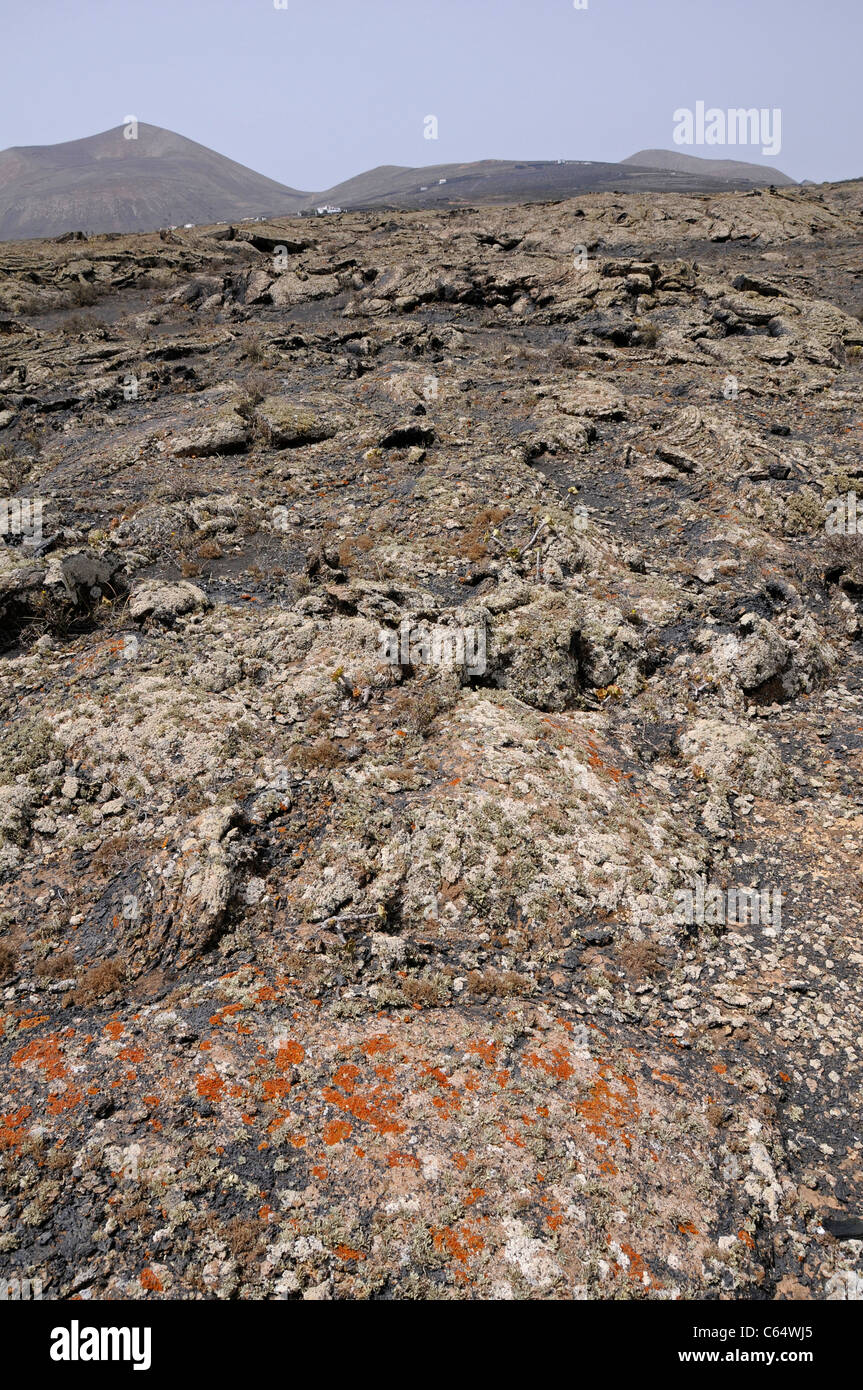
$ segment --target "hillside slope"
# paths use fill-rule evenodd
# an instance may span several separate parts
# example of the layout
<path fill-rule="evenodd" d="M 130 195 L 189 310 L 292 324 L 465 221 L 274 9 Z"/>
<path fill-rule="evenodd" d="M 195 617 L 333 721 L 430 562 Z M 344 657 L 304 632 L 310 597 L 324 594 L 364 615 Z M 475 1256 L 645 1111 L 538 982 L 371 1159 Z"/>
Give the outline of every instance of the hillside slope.
<path fill-rule="evenodd" d="M 297 211 L 307 196 L 263 176 L 179 134 L 141 122 L 135 139 L 125 139 L 123 126 L 90 137 L 54 145 L 10 148 L 0 153 L 0 239 L 14 239 L 56 235 L 77 229 L 96 232 L 150 230 L 169 226 Z"/>
<path fill-rule="evenodd" d="M 624 165 L 688 174 L 693 176 L 735 181 L 748 180 L 759 186 L 792 186 L 796 182 L 781 171 L 771 166 L 731 159 L 715 159 L 660 149 L 646 149 L 637 152 L 622 161 Z"/>

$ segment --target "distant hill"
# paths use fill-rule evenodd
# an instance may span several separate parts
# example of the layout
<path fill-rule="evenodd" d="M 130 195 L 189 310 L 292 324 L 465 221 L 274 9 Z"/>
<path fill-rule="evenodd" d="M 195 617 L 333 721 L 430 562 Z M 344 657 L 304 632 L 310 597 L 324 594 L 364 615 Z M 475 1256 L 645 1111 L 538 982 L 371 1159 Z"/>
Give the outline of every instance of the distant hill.
<path fill-rule="evenodd" d="M 704 158 L 680 152 L 657 149 L 647 149 L 635 153 L 622 161 L 623 165 L 645 167 L 658 170 L 673 171 L 691 175 L 726 180 L 748 180 L 760 186 L 792 186 L 795 181 L 777 169 L 764 165 L 737 160 Z"/>
<path fill-rule="evenodd" d="M 362 208 L 456 207 L 472 204 L 501 204 L 564 199 L 587 192 L 720 191 L 794 182 L 775 168 L 730 160 L 710 160 L 668 151 L 642 151 L 619 163 L 577 160 L 491 160 L 417 167 L 379 166 L 320 193 L 303 192 L 281 184 L 176 133 L 139 122 L 136 139 L 126 139 L 123 126 L 94 136 L 54 145 L 10 148 L 0 154 L 0 240 L 57 236 L 69 231 L 102 232 L 145 231 L 173 225 L 203 224 L 314 211 L 317 207 Z"/>
<path fill-rule="evenodd" d="M 787 176 L 768 167 L 733 161 L 708 160 L 661 151 L 645 151 L 619 163 L 571 160 L 514 161 L 492 160 L 411 168 L 381 167 L 314 196 L 313 201 L 341 207 L 411 207 L 523 202 L 567 198 L 585 192 L 679 191 L 683 192 L 714 191 L 793 183 Z M 656 156 L 658 163 L 648 163 L 646 155 Z"/>
<path fill-rule="evenodd" d="M 52 236 L 74 230 L 102 232 L 148 230 L 175 224 L 200 223 L 297 211 L 309 196 L 275 182 L 183 136 L 146 123 L 138 123 L 137 139 L 125 139 L 123 126 L 90 137 L 54 145 L 9 148 L 0 154 L 0 239 Z"/>

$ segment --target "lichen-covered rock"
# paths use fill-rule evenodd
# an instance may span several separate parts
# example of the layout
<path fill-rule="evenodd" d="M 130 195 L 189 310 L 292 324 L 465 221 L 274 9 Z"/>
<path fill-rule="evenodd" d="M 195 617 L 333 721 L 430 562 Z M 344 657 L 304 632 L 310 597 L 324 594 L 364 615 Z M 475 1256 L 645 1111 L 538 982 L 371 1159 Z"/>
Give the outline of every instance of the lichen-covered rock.
<path fill-rule="evenodd" d="M 31 786 L 0 786 L 0 844 L 25 845 L 37 802 L 37 794 Z"/>
<path fill-rule="evenodd" d="M 256 411 L 256 420 L 263 437 L 269 445 L 275 448 L 295 448 L 332 438 L 340 429 L 340 422 L 327 413 L 298 404 L 287 397 L 271 396 L 261 402 Z"/>
<path fill-rule="evenodd" d="M 284 271 L 277 276 L 268 289 L 271 301 L 277 308 L 287 308 L 337 294 L 340 287 L 336 277 L 329 275 L 300 276 L 293 271 Z"/>
<path fill-rule="evenodd" d="M 542 710 L 563 710 L 571 707 L 583 686 L 579 663 L 579 613 L 571 601 L 562 603 L 555 595 L 548 593 L 527 604 L 506 612 L 494 625 L 488 679 L 526 704 Z"/>
<path fill-rule="evenodd" d="M 250 431 L 247 421 L 233 409 L 225 408 L 217 414 L 213 420 L 203 423 L 190 432 L 172 440 L 171 451 L 175 457 L 202 457 L 235 453 L 245 451 L 250 439 Z"/>
<path fill-rule="evenodd" d="M 779 750 L 769 735 L 763 730 L 728 723 L 715 719 L 700 719 L 682 732 L 679 739 L 680 750 L 698 777 L 702 777 L 717 789 L 726 791 L 733 787 L 753 796 L 775 799 L 788 792 L 791 780 Z"/>
<path fill-rule="evenodd" d="M 129 615 L 133 620 L 140 621 L 150 618 L 160 621 L 170 621 L 182 615 L 208 607 L 210 602 L 205 593 L 197 586 L 185 580 L 169 583 L 149 579 L 138 584 L 130 595 L 128 609 Z"/>

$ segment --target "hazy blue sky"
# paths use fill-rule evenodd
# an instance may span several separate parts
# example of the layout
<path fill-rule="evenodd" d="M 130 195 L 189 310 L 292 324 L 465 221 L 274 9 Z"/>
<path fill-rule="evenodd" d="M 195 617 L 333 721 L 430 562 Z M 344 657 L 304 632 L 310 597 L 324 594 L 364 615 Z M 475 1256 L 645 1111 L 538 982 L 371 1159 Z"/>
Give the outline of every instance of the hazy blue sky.
<path fill-rule="evenodd" d="M 572 0 L 287 0 L 287 9 L 275 9 L 274 0 L 0 0 L 3 66 L 0 94 L 0 147 L 66 141 L 120 125 L 127 115 L 175 130 L 290 186 L 316 191 L 378 164 L 418 165 L 493 157 L 619 159 L 643 147 L 673 148 L 674 109 L 694 106 L 782 108 L 782 150 L 771 162 L 797 178 L 836 179 L 862 175 L 860 97 L 863 68 L 863 0 L 589 0 L 587 10 L 575 10 Z M 690 153 L 761 161 L 760 148 L 702 148 Z M 439 139 L 423 138 L 425 116 L 438 117 Z"/>

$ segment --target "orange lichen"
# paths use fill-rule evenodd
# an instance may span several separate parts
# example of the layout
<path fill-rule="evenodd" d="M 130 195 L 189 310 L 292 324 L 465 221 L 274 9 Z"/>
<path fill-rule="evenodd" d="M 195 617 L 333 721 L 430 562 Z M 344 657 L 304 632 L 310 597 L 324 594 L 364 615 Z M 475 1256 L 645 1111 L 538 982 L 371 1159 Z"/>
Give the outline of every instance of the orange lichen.
<path fill-rule="evenodd" d="M 649 1274 L 643 1258 L 630 1245 L 622 1241 L 620 1248 L 629 1260 L 629 1267 L 628 1271 L 629 1277 L 633 1282 L 645 1283 L 645 1274 L 649 1280 Z"/>
<path fill-rule="evenodd" d="M 367 1057 L 371 1057 L 376 1054 L 394 1049 L 396 1045 L 386 1034 L 380 1034 L 369 1039 L 360 1045 L 360 1049 Z"/>
<path fill-rule="evenodd" d="M 401 1168 L 410 1167 L 415 1169 L 419 1169 L 421 1165 L 419 1160 L 415 1155 L 405 1152 L 391 1152 L 387 1158 L 387 1163 L 390 1168 Z"/>
<path fill-rule="evenodd" d="M 16 1132 L 32 1114 L 32 1108 L 28 1105 L 22 1105 L 17 1111 L 0 1116 L 0 1149 L 17 1147 L 19 1140 Z"/>
<path fill-rule="evenodd" d="M 225 1089 L 225 1081 L 216 1073 L 201 1073 L 196 1078 L 197 1093 L 199 1097 L 218 1102 L 222 1099 Z"/>
<path fill-rule="evenodd" d="M 266 1100 L 273 1100 L 281 1098 L 288 1094 L 291 1088 L 291 1082 L 284 1078 L 265 1079 L 262 1084 L 263 1098 Z"/>
<path fill-rule="evenodd" d="M 35 1062 L 49 1080 L 60 1079 L 67 1075 L 61 1052 L 59 1035 L 51 1034 L 48 1038 L 35 1039 L 12 1054 L 11 1062 L 14 1067 L 19 1068 L 30 1062 Z"/>
<path fill-rule="evenodd" d="M 551 1048 L 551 1059 L 544 1058 L 537 1053 L 527 1053 L 524 1059 L 525 1063 L 544 1072 L 558 1080 L 568 1080 L 575 1074 L 575 1070 L 571 1064 L 568 1050 L 561 1046 Z"/>
<path fill-rule="evenodd" d="M 466 1263 L 471 1256 L 480 1252 L 485 1247 L 482 1237 L 465 1226 L 460 1233 L 449 1227 L 433 1228 L 431 1232 L 434 1248 L 439 1251 L 446 1250 L 451 1258 L 461 1263 Z"/>
<path fill-rule="evenodd" d="M 355 1065 L 349 1064 L 344 1064 L 338 1068 L 333 1077 L 333 1082 L 348 1094 L 352 1093 L 355 1087 L 355 1083 L 360 1074 L 360 1068 Z"/>
<path fill-rule="evenodd" d="M 402 1095 L 388 1095 L 382 1085 L 365 1092 L 360 1092 L 346 1096 L 332 1087 L 324 1087 L 321 1093 L 327 1102 L 338 1107 L 344 1112 L 369 1125 L 380 1134 L 396 1134 L 402 1132 L 405 1126 L 394 1119 L 392 1113 L 402 1101 Z"/>
<path fill-rule="evenodd" d="M 479 1056 L 484 1063 L 490 1067 L 494 1065 L 497 1053 L 499 1050 L 499 1044 L 483 1039 L 478 1039 L 468 1043 L 466 1051 L 470 1054 Z"/>
<path fill-rule="evenodd" d="M 49 1114 L 56 1115 L 73 1108 L 83 1101 L 83 1093 L 81 1089 L 70 1087 L 65 1092 L 58 1094 L 53 1092 L 49 1095 L 46 1108 Z"/>
<path fill-rule="evenodd" d="M 637 1120 L 641 1112 L 636 1102 L 637 1090 L 635 1082 L 626 1075 L 617 1073 L 608 1063 L 599 1062 L 600 1075 L 592 1084 L 588 1097 L 576 1103 L 576 1111 L 585 1123 L 585 1128 L 599 1140 L 603 1149 L 610 1144 L 621 1143 L 627 1148 L 631 1147 L 632 1139 L 627 1127 Z"/>
<path fill-rule="evenodd" d="M 347 1139 L 352 1132 L 352 1125 L 346 1121 L 336 1121 L 334 1120 L 325 1125 L 322 1133 L 323 1141 L 326 1145 L 331 1146 L 337 1145 Z"/>

